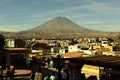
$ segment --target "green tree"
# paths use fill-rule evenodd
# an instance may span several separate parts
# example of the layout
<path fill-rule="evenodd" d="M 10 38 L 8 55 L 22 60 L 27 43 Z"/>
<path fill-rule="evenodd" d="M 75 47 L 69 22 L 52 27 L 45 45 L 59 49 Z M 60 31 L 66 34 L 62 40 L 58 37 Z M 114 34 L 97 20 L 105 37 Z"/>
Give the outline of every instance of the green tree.
<path fill-rule="evenodd" d="M 1 33 L 0 36 L 0 48 L 4 48 L 5 43 L 5 39 L 3 35 Z"/>

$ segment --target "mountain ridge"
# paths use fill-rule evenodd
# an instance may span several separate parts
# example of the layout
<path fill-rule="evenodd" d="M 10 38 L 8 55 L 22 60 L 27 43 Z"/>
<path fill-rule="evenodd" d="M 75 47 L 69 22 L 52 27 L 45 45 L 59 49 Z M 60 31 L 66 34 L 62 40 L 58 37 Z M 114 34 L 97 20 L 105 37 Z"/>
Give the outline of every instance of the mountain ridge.
<path fill-rule="evenodd" d="M 80 30 L 83 31 L 85 29 L 85 30 L 91 30 L 91 29 L 87 29 L 87 28 L 80 26 L 74 23 L 75 23 L 64 17 L 61 17 L 59 16 L 59 17 L 56 17 L 46 22 L 47 22 L 41 25 L 27 31 L 32 31 L 33 33 L 35 31 L 39 32 L 39 30 L 45 30 L 45 29 L 48 30 L 49 29 L 50 30 L 50 29 L 58 29 L 58 30 L 63 30 L 64 31 L 65 30 L 66 31 L 65 29 L 67 29 L 67 31 L 69 31 L 69 32 L 73 30 L 71 28 L 75 29 L 76 31 L 75 32 L 77 31 L 78 32 L 78 29 L 80 31 Z M 95 31 L 95 30 L 92 30 L 92 31 Z M 64 29 L 64 30 L 63 29 Z M 73 32 L 74 32 L 74 31 Z"/>
<path fill-rule="evenodd" d="M 118 34 L 118 32 L 106 32 L 94 30 L 83 27 L 79 25 L 78 25 L 70 20 L 64 17 L 57 16 L 59 17 L 56 17 L 44 23 L 43 24 L 31 29 L 24 31 L 17 32 L 14 36 L 16 37 L 33 38 L 67 38 L 82 37 L 101 37 L 105 36 L 103 37 L 110 36 L 117 36 Z"/>

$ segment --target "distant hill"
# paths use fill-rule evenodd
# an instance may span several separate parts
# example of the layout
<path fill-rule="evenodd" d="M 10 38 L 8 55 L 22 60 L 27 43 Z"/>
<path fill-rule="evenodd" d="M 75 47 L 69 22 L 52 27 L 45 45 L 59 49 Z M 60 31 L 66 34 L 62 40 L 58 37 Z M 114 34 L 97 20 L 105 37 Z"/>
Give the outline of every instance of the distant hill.
<path fill-rule="evenodd" d="M 13 32 L 9 32 L 5 31 L 0 31 L 0 34 L 4 35 L 5 38 L 15 38 L 15 34 L 17 33 Z"/>
<path fill-rule="evenodd" d="M 113 37 L 118 35 L 120 33 L 116 32 L 105 32 L 99 31 L 88 29 L 84 27 L 78 25 L 68 19 L 64 17 L 56 17 L 52 19 L 53 20 L 48 21 L 45 23 L 32 29 L 31 29 L 24 31 L 19 32 L 14 35 L 17 37 L 32 38 L 54 38 L 52 39 L 57 38 L 67 38 L 82 37 L 101 37 L 108 36 Z"/>

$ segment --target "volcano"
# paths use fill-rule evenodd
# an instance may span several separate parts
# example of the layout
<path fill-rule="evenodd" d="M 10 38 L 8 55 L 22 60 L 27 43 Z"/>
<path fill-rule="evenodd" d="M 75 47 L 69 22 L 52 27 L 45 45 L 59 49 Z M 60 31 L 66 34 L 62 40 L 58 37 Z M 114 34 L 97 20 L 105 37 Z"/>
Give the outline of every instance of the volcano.
<path fill-rule="evenodd" d="M 109 36 L 113 36 L 110 34 L 114 34 L 112 32 L 108 32 L 110 33 L 106 32 L 98 31 L 89 29 L 78 25 L 68 19 L 64 17 L 59 17 L 61 16 L 57 17 L 56 17 L 39 26 L 36 27 L 25 31 L 23 31 L 16 33 L 16 36 L 27 38 L 67 38 L 82 37 L 96 37 L 100 36 L 98 37 Z"/>

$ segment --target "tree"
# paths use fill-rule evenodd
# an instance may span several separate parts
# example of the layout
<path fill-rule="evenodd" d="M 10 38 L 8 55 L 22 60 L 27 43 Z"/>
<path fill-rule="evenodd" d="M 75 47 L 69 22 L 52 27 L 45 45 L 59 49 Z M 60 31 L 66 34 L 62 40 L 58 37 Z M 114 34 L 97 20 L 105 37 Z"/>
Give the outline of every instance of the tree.
<path fill-rule="evenodd" d="M 5 43 L 5 39 L 3 35 L 1 33 L 0 35 L 0 49 L 3 48 L 4 48 Z"/>

